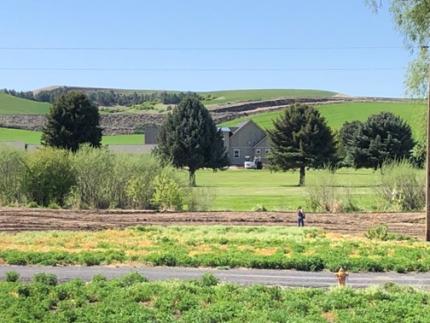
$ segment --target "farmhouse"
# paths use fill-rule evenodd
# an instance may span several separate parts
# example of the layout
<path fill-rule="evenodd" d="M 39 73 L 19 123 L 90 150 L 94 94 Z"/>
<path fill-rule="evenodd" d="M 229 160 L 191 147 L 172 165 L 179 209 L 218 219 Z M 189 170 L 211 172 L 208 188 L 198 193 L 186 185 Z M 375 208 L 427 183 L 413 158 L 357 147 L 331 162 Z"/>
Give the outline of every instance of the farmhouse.
<path fill-rule="evenodd" d="M 225 148 L 228 154 L 230 165 L 234 165 L 243 166 L 245 161 L 253 161 L 258 159 L 265 163 L 270 149 L 270 139 L 266 132 L 251 120 L 248 120 L 235 127 L 227 127 L 219 128 L 222 132 Z M 157 143 L 159 127 L 155 125 L 147 125 L 145 128 L 145 146 L 154 147 Z"/>
<path fill-rule="evenodd" d="M 236 127 L 225 127 L 220 129 L 223 135 L 224 143 L 229 159 L 231 165 L 238 165 L 243 166 L 244 162 L 248 160 L 251 161 L 258 159 L 265 163 L 267 160 L 267 156 L 270 150 L 270 139 L 266 132 L 251 120 L 247 120 Z"/>

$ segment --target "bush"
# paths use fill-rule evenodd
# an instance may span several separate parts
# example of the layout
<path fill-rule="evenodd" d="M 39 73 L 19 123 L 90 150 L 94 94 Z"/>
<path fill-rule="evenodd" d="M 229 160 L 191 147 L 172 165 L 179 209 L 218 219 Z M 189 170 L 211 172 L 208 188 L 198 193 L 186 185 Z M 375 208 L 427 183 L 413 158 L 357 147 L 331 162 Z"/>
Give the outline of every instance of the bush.
<path fill-rule="evenodd" d="M 172 210 L 173 211 L 178 210 L 182 210 L 184 201 L 184 192 L 176 177 L 171 169 L 164 169 L 153 181 L 155 191 L 153 195 L 152 202 L 159 210 L 164 211 Z"/>
<path fill-rule="evenodd" d="M 25 199 L 25 191 L 24 184 L 26 168 L 24 154 L 21 152 L 4 147 L 0 147 L 0 204 L 8 205 L 9 204 L 23 202 Z"/>
<path fill-rule="evenodd" d="M 383 224 L 382 224 L 375 227 L 371 228 L 365 233 L 365 237 L 371 240 L 379 240 L 383 241 L 394 240 L 413 240 L 413 238 L 406 236 L 390 232 L 387 225 Z"/>
<path fill-rule="evenodd" d="M 406 161 L 402 161 L 389 164 L 384 164 L 382 168 L 380 177 L 381 185 L 376 188 L 376 193 L 382 202 L 385 209 L 391 209 L 394 211 L 413 211 L 422 210 L 425 204 L 425 177 L 420 175 L 419 171 Z"/>
<path fill-rule="evenodd" d="M 42 206 L 47 206 L 52 202 L 63 206 L 66 196 L 68 195 L 76 181 L 75 174 L 73 170 L 68 152 L 62 150 L 58 150 L 50 148 L 45 148 L 29 155 L 26 161 L 28 169 L 26 176 L 25 183 L 26 189 L 30 199 Z"/>
<path fill-rule="evenodd" d="M 219 280 L 217 277 L 210 273 L 204 273 L 200 281 L 200 284 L 203 286 L 208 287 L 215 286 L 219 284 Z"/>
<path fill-rule="evenodd" d="M 338 207 L 339 195 L 338 195 L 336 179 L 334 173 L 327 170 L 323 171 L 320 171 L 314 180 L 307 183 L 306 189 L 308 196 L 308 207 L 313 211 L 320 211 L 333 212 L 337 211 Z"/>
<path fill-rule="evenodd" d="M 152 207 L 152 202 L 151 200 L 155 190 L 153 183 L 155 177 L 161 173 L 162 168 L 157 161 L 152 158 L 142 157 L 137 160 L 135 169 L 130 172 L 126 182 L 125 191 L 130 207 L 144 209 L 148 209 Z"/>
<path fill-rule="evenodd" d="M 6 281 L 9 282 L 16 282 L 18 281 L 20 277 L 19 273 L 18 273 L 14 271 L 11 271 L 6 273 Z"/>
<path fill-rule="evenodd" d="M 93 208 L 109 208 L 112 198 L 112 185 L 114 166 L 114 155 L 106 149 L 95 149 L 88 146 L 83 146 L 73 157 L 73 170 L 76 175 L 76 185 L 73 192 L 71 201 L 69 198 L 69 204 L 76 207 Z"/>
<path fill-rule="evenodd" d="M 58 282 L 56 275 L 44 273 L 40 273 L 33 276 L 33 280 L 34 282 L 50 286 L 56 286 Z"/>

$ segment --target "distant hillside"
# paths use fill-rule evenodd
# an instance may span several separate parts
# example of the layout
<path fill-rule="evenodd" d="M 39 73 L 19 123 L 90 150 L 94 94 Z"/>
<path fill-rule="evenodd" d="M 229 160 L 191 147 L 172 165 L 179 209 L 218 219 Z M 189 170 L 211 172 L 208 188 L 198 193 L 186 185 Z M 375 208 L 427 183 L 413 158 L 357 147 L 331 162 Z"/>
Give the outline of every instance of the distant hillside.
<path fill-rule="evenodd" d="M 317 108 L 326 119 L 330 127 L 336 130 L 340 129 L 344 122 L 349 121 L 358 120 L 363 121 L 367 119 L 370 115 L 385 111 L 394 113 L 406 121 L 411 127 L 416 138 L 421 137 L 424 133 L 424 124 L 422 120 L 425 120 L 425 103 L 407 102 L 348 102 L 344 103 L 322 105 Z M 273 121 L 281 115 L 283 111 L 274 111 L 256 114 L 246 117 L 237 118 L 221 124 L 223 126 L 234 126 L 248 119 L 251 119 L 264 128 L 269 129 L 273 126 Z"/>
<path fill-rule="evenodd" d="M 39 102 L 34 101 L 20 98 L 0 92 L 0 114 L 45 114 L 49 111 L 50 105 L 49 103 Z"/>
<path fill-rule="evenodd" d="M 211 109 L 216 109 L 223 106 L 253 102 L 259 102 L 266 101 L 269 107 L 272 103 L 268 101 L 287 99 L 306 99 L 310 98 L 315 99 L 335 97 L 337 93 L 328 91 L 299 89 L 269 89 L 237 90 L 198 92 L 190 92 L 166 90 L 145 90 L 102 88 L 58 86 L 51 86 L 25 92 L 19 92 L 12 90 L 7 90 L 9 95 L 24 101 L 17 102 L 16 105 L 10 105 L 10 107 L 18 107 L 16 114 L 21 113 L 43 113 L 43 109 L 38 112 L 30 107 L 37 102 L 54 102 L 57 97 L 69 91 L 78 91 L 87 94 L 91 101 L 98 106 L 102 108 L 104 112 L 145 113 L 149 112 L 154 113 L 162 113 L 168 111 L 170 106 L 177 104 L 188 93 L 194 93 L 200 96 L 204 104 Z M 9 111 L 6 113 L 14 113 L 13 110 L 7 109 L 0 101 L 0 110 Z M 0 112 L 4 114 L 7 112 Z"/>
<path fill-rule="evenodd" d="M 248 90 L 243 90 L 212 91 L 206 92 L 198 92 L 198 94 L 204 97 L 204 103 L 208 105 L 220 105 L 251 101 L 260 101 L 287 98 L 327 98 L 336 96 L 337 92 L 319 90 L 299 89 L 260 89 Z"/>

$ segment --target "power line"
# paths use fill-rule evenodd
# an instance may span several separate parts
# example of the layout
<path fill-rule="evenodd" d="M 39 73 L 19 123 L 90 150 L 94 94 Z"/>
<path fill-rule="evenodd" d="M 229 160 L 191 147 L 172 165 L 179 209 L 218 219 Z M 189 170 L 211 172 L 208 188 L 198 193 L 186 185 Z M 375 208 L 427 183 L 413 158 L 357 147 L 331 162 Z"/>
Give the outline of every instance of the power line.
<path fill-rule="evenodd" d="M 319 72 L 342 71 L 390 71 L 403 70 L 406 68 L 394 67 L 356 67 L 358 68 L 340 67 L 314 68 L 190 68 L 186 67 L 172 68 L 168 67 L 164 68 L 163 67 L 147 68 L 128 68 L 124 67 L 116 68 L 94 67 L 0 67 L 0 70 L 5 71 L 83 71 L 106 72 Z"/>
<path fill-rule="evenodd" d="M 0 47 L 0 51 L 314 51 L 337 50 L 343 50 L 347 51 L 354 50 L 384 50 L 405 49 L 404 47 L 398 46 L 362 46 L 324 47 L 297 47 L 291 46 L 293 47 Z"/>

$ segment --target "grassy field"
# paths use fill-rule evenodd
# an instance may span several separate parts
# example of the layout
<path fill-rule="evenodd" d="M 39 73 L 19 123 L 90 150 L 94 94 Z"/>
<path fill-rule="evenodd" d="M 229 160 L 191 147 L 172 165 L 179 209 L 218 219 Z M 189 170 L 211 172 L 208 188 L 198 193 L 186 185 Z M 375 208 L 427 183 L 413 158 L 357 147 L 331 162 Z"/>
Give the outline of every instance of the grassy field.
<path fill-rule="evenodd" d="M 329 270 L 336 271 L 342 266 L 350 271 L 376 272 L 393 271 L 403 272 L 416 271 L 430 271 L 430 247 L 427 243 L 413 240 L 393 240 L 383 241 L 325 232 L 321 230 L 310 228 L 283 227 L 213 226 L 141 226 L 123 230 L 110 230 L 90 232 L 57 231 L 43 232 L 0 233 L 0 262 L 19 265 L 37 264 L 50 265 L 63 265 L 78 264 L 87 265 L 110 264 L 143 264 L 159 266 L 218 267 L 234 267 L 288 269 L 311 271 Z"/>
<path fill-rule="evenodd" d="M 340 129 L 343 123 L 347 121 L 359 120 L 362 121 L 366 120 L 370 115 L 385 111 L 394 113 L 404 119 L 412 127 L 415 138 L 424 134 L 425 125 L 423 121 L 425 116 L 425 104 L 421 103 L 412 103 L 371 102 L 373 103 L 349 103 L 322 105 L 318 107 L 322 115 L 327 119 L 328 125 L 334 129 Z M 281 115 L 282 111 L 273 111 L 254 115 L 250 117 L 244 117 L 236 119 L 223 123 L 222 126 L 234 126 L 247 119 L 251 119 L 264 128 L 268 129 L 272 127 L 273 121 Z"/>
<path fill-rule="evenodd" d="M 219 210 L 249 211 L 261 206 L 269 210 L 295 210 L 299 205 L 306 206 L 307 194 L 307 187 L 297 187 L 299 177 L 298 172 L 281 172 L 277 173 L 264 170 L 230 169 L 226 171 L 215 172 L 208 170 L 202 170 L 197 173 L 197 186 L 206 188 L 213 199 L 211 209 Z M 340 189 L 351 195 L 353 201 L 361 210 L 377 210 L 379 206 L 373 188 L 380 183 L 379 173 L 368 169 L 355 170 L 351 169 L 341 169 L 334 176 L 334 180 Z M 307 175 L 308 184 L 313 183 L 327 171 L 310 170 Z"/>
<path fill-rule="evenodd" d="M 25 130 L 17 129 L 0 128 L 0 142 L 15 142 L 13 141 L 21 142 L 29 144 L 40 144 L 41 136 L 41 132 Z M 129 135 L 104 136 L 102 142 L 102 143 L 106 145 L 135 145 L 144 144 L 144 135 L 140 134 L 133 134 Z"/>
<path fill-rule="evenodd" d="M 214 276 L 206 275 L 198 280 L 186 282 L 173 281 L 161 282 L 147 282 L 145 278 L 135 273 L 109 281 L 99 275 L 88 283 L 76 280 L 58 285 L 55 276 L 41 274 L 34 276 L 32 283 L 12 282 L 0 282 L 0 311 L 2 315 L 2 322 L 92 322 L 96 323 L 153 322 L 319 322 L 345 322 L 350 323 L 363 322 L 386 323 L 409 322 L 429 322 L 430 296 L 429 292 L 388 284 L 384 286 L 364 289 L 335 288 L 329 289 L 282 289 L 278 287 L 253 286 L 247 287 L 230 284 L 220 284 Z"/>
<path fill-rule="evenodd" d="M 0 114 L 45 114 L 49 111 L 50 103 L 38 102 L 19 98 L 0 92 Z"/>
<path fill-rule="evenodd" d="M 204 97 L 205 97 L 204 104 L 209 105 L 213 105 L 235 103 L 249 101 L 258 101 L 282 98 L 321 98 L 332 97 L 338 93 L 328 91 L 304 89 L 256 89 L 254 90 L 234 90 L 203 92 L 198 93 Z"/>

